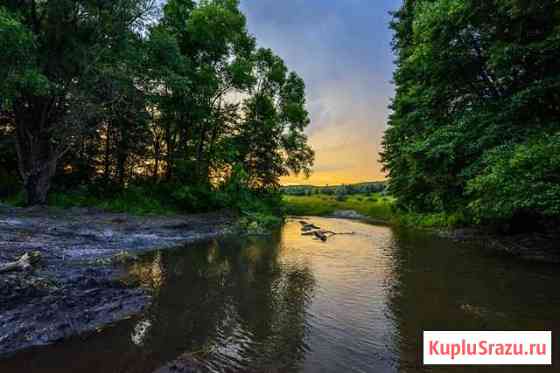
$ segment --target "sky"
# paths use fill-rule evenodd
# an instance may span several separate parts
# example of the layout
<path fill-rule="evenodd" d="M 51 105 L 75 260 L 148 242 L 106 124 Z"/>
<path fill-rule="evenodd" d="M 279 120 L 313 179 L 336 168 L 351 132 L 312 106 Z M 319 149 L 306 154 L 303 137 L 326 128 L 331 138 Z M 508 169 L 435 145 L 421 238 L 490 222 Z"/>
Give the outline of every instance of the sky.
<path fill-rule="evenodd" d="M 258 45 L 272 49 L 285 60 L 290 69 L 294 70 L 305 80 L 307 88 L 307 107 L 310 113 L 311 123 L 307 131 L 311 146 L 317 152 L 313 173 L 309 179 L 292 176 L 281 179 L 283 184 L 306 184 L 321 185 L 383 180 L 384 175 L 378 162 L 381 141 L 389 112 L 388 106 L 395 90 L 391 83 L 394 58 L 391 48 L 392 34 L 388 26 L 390 19 L 389 11 L 395 10 L 402 4 L 400 0 L 241 0 L 241 7 L 247 17 L 249 31 L 256 36 Z"/>

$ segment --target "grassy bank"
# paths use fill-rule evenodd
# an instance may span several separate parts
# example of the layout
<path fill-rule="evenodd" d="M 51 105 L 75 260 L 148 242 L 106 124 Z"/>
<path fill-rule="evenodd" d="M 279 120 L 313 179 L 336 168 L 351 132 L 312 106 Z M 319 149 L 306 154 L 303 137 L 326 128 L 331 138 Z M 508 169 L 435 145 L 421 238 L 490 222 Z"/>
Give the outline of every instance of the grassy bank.
<path fill-rule="evenodd" d="M 373 219 L 389 222 L 393 219 L 394 214 L 392 210 L 393 199 L 390 197 L 383 197 L 378 194 L 364 195 L 366 194 L 353 195 L 342 198 L 331 195 L 318 194 L 309 196 L 294 196 L 284 195 L 283 202 L 286 213 L 290 215 L 327 216 L 332 214 L 338 210 L 353 210 L 363 215 Z"/>
<path fill-rule="evenodd" d="M 145 185 L 131 185 L 126 188 L 113 188 L 101 185 L 91 185 L 65 191 L 53 191 L 49 194 L 48 205 L 54 208 L 66 209 L 75 207 L 90 208 L 96 208 L 110 212 L 125 213 L 133 215 L 166 215 L 191 214 L 224 210 L 228 210 L 239 215 L 239 225 L 247 231 L 257 233 L 266 231 L 280 225 L 282 221 L 282 213 L 280 195 L 272 192 L 256 192 L 243 188 L 237 187 L 233 188 L 211 189 L 207 187 L 193 187 L 176 184 L 149 184 Z M 5 203 L 18 207 L 25 207 L 25 201 L 23 191 L 6 198 L 0 198 L 0 203 Z"/>
<path fill-rule="evenodd" d="M 392 225 L 423 228 L 447 228 L 461 226 L 467 223 L 463 215 L 459 213 L 448 214 L 444 213 L 436 214 L 427 214 L 407 213 L 394 209 L 394 198 L 377 194 L 362 194 L 352 195 L 342 198 L 330 195 L 317 194 L 308 196 L 298 196 L 284 195 L 283 202 L 285 212 L 290 215 L 305 216 L 327 216 L 331 215 L 338 210 L 352 210 L 373 220 L 385 222 Z"/>
<path fill-rule="evenodd" d="M 239 212 L 241 225 L 251 231 L 260 231 L 281 224 L 281 214 L 304 216 L 328 216 L 340 210 L 352 210 L 373 220 L 393 225 L 421 228 L 448 228 L 469 225 L 463 214 L 421 214 L 398 211 L 394 208 L 395 201 L 393 197 L 382 195 L 378 193 L 354 194 L 342 197 L 333 195 L 315 194 L 305 196 L 283 195 L 280 203 L 279 195 L 256 195 L 247 191 L 243 192 L 210 191 L 203 188 L 193 188 L 169 185 L 149 186 L 131 186 L 125 189 L 116 191 L 97 190 L 93 187 L 80 189 L 70 192 L 51 192 L 48 205 L 61 208 L 82 207 L 96 207 L 107 211 L 128 213 L 136 215 L 168 215 L 214 211 L 222 209 L 228 209 Z M 23 206 L 24 199 L 21 194 L 0 201 L 15 206 Z"/>
<path fill-rule="evenodd" d="M 145 215 L 149 214 L 162 215 L 171 215 L 181 213 L 180 209 L 170 201 L 166 201 L 156 192 L 142 188 L 132 188 L 116 192 L 109 195 L 96 191 L 92 191 L 85 188 L 72 191 L 60 192 L 59 191 L 50 193 L 47 206 L 64 209 L 76 207 L 98 208 L 110 212 L 123 213 L 127 213 L 135 215 Z M 18 207 L 25 207 L 25 200 L 23 192 L 16 194 L 7 198 L 3 198 L 2 202 Z"/>

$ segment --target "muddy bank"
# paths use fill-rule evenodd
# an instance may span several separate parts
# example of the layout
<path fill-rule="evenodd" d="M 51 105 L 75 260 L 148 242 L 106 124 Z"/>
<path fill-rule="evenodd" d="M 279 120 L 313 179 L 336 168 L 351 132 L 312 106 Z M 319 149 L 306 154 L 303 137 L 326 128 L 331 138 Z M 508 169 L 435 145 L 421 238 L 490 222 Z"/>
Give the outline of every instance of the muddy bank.
<path fill-rule="evenodd" d="M 144 216 L 138 217 L 89 209 L 56 210 L 43 208 L 19 209 L 0 206 L 0 265 L 14 260 L 26 252 L 34 251 L 41 253 L 41 265 L 34 271 L 0 274 L 0 357 L 28 348 L 52 343 L 70 336 L 91 331 L 139 313 L 150 303 L 150 295 L 148 291 L 121 280 L 124 274 L 123 262 L 134 260 L 136 254 L 150 250 L 173 247 L 193 242 L 214 238 L 232 232 L 234 217 L 226 212 L 206 214 L 163 217 Z"/>

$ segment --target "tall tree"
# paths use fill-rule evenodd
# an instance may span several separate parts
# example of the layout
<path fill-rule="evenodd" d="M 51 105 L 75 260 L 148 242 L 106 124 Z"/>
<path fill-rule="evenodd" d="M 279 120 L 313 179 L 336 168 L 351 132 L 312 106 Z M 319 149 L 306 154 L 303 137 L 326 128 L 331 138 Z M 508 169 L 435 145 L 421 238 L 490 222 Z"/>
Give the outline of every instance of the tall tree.
<path fill-rule="evenodd" d="M 304 131 L 309 123 L 309 115 L 305 108 L 305 86 L 303 80 L 293 72 L 289 73 L 283 61 L 269 49 L 259 49 L 255 55 L 256 63 L 255 71 L 256 83 L 251 90 L 251 95 L 243 104 L 243 120 L 236 138 L 239 161 L 250 176 L 253 187 L 278 187 L 280 176 L 285 176 L 292 172 L 296 174 L 302 172 L 308 175 L 314 159 L 314 153 L 307 144 L 307 139 Z"/>
<path fill-rule="evenodd" d="M 9 0 L 0 2 L 0 29 L 0 44 L 7 46 L 8 52 L 1 55 L 2 75 L 10 77 L 2 86 L 3 110 L 13 113 L 17 136 L 17 147 L 20 173 L 22 178 L 28 204 L 44 204 L 59 160 L 79 139 L 85 125 L 92 122 L 86 119 L 97 113 L 95 102 L 90 95 L 95 91 L 100 76 L 104 75 L 111 54 L 120 49 L 132 33 L 141 31 L 153 2 L 148 0 L 119 0 L 110 2 L 99 0 L 73 0 L 27 1 Z"/>
<path fill-rule="evenodd" d="M 556 1 L 495 0 L 491 1 L 473 0 L 408 0 L 394 16 L 395 48 L 398 60 L 395 81 L 397 86 L 389 128 L 385 136 L 382 158 L 390 176 L 390 188 L 399 199 L 400 206 L 410 210 L 434 212 L 467 209 L 481 218 L 486 217 L 482 209 L 474 208 L 474 204 L 486 191 L 479 188 L 468 188 L 469 184 L 488 171 L 492 163 L 498 159 L 490 154 L 512 144 L 525 144 L 558 132 L 560 116 L 558 89 L 560 82 L 560 66 L 556 62 L 560 54 L 560 4 Z M 515 209 L 500 217 L 512 216 L 519 213 L 535 211 L 532 205 Z M 509 150 L 502 155 L 508 157 L 513 155 Z M 557 203 L 556 196 L 549 201 Z"/>
<path fill-rule="evenodd" d="M 178 157 L 194 165 L 189 170 L 193 175 L 193 181 L 207 183 L 212 160 L 211 149 L 225 129 L 224 110 L 228 111 L 226 96 L 233 91 L 246 91 L 251 84 L 252 62 L 251 58 L 255 45 L 254 38 L 247 33 L 245 16 L 240 12 L 238 0 L 205 0 L 196 4 L 187 0 L 171 0 L 165 5 L 163 22 L 154 32 L 154 36 L 174 41 L 179 55 L 172 60 L 180 62 L 172 69 L 173 73 L 164 78 L 165 93 L 163 98 L 165 122 L 169 132 L 168 159 L 171 163 Z"/>
<path fill-rule="evenodd" d="M 304 133 L 310 118 L 305 108 L 305 84 L 295 73 L 289 73 L 282 59 L 267 50 L 257 50 L 254 37 L 248 33 L 245 17 L 239 8 L 239 0 L 169 0 L 162 7 L 161 17 L 154 17 L 156 0 L 100 0 L 0 1 L 0 71 L 5 78 L 0 83 L 2 138 L 16 137 L 19 170 L 29 204 L 44 204 L 50 187 L 69 189 L 77 184 L 92 183 L 108 191 L 120 190 L 133 182 L 148 180 L 170 183 L 174 189 L 195 187 L 206 193 L 226 180 L 249 174 L 253 187 L 277 186 L 280 177 L 290 172 L 309 172 L 314 158 Z"/>

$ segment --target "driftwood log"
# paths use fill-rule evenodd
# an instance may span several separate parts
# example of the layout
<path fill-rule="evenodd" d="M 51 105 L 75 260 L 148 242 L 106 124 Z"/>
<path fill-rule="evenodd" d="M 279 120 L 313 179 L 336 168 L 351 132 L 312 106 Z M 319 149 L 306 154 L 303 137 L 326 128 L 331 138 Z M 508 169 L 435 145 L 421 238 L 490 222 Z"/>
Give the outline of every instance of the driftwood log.
<path fill-rule="evenodd" d="M 0 274 L 5 273 L 19 271 L 26 271 L 32 269 L 40 263 L 41 259 L 41 254 L 38 252 L 28 252 L 24 254 L 16 261 L 3 264 L 0 264 Z"/>
<path fill-rule="evenodd" d="M 326 232 L 319 230 L 315 230 L 314 233 L 315 238 L 316 238 L 324 242 L 326 242 L 329 237 Z"/>
<path fill-rule="evenodd" d="M 302 236 L 314 236 L 314 238 L 318 239 L 325 242 L 331 237 L 335 235 L 351 235 L 356 234 L 353 232 L 335 232 L 321 229 L 320 227 L 313 226 L 313 228 L 310 228 L 311 224 L 302 225 Z"/>
<path fill-rule="evenodd" d="M 306 232 L 314 230 L 318 230 L 321 228 L 313 224 L 309 223 L 305 221 L 299 221 L 299 222 L 301 225 L 301 230 L 304 232 Z"/>

